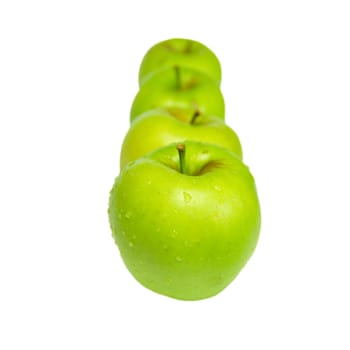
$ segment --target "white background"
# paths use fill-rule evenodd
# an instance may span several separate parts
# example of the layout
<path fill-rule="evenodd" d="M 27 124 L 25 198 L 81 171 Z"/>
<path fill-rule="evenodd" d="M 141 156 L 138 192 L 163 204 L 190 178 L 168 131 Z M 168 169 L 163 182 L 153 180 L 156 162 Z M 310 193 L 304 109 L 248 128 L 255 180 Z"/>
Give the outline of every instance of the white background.
<path fill-rule="evenodd" d="M 347 1 L 272 1 L 89 1 L 4 1 L 0 5 L 0 331 L 0 349 L 157 349 L 350 349 L 350 223 L 349 155 L 350 83 L 350 14 Z M 261 238 L 254 256 L 236 280 L 217 297 L 198 302 L 183 302 L 160 296 L 140 286 L 126 270 L 112 239 L 107 218 L 108 194 L 117 172 L 121 142 L 129 126 L 129 108 L 138 88 L 137 75 L 142 56 L 152 44 L 171 37 L 185 37 L 200 40 L 214 51 L 222 62 L 223 74 L 222 88 L 227 108 L 227 123 L 237 131 L 243 144 L 245 160 L 256 178 L 263 212 Z"/>

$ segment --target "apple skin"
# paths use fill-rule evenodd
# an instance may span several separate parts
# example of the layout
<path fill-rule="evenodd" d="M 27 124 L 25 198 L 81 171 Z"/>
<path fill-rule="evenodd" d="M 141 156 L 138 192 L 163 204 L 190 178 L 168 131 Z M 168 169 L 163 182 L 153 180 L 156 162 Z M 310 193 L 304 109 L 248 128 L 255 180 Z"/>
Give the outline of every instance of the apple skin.
<path fill-rule="evenodd" d="M 120 159 L 120 168 L 123 169 L 127 163 L 136 159 L 155 149 L 169 144 L 186 140 L 191 140 L 211 143 L 220 145 L 232 151 L 242 160 L 242 149 L 240 141 L 236 133 L 220 118 L 213 116 L 195 115 L 196 111 L 193 109 L 163 109 L 159 108 L 148 111 L 139 116 L 131 125 L 124 139 L 121 150 Z"/>
<path fill-rule="evenodd" d="M 139 71 L 139 86 L 141 87 L 149 78 L 151 76 L 160 69 L 177 65 L 197 70 L 207 75 L 219 86 L 221 82 L 221 65 L 217 57 L 212 50 L 203 44 L 197 41 L 183 38 L 173 38 L 158 43 L 151 47 L 144 56 L 141 63 Z"/>
<path fill-rule="evenodd" d="M 208 298 L 220 292 L 232 282 L 250 258 L 258 241 L 261 220 L 259 202 L 254 179 L 249 170 L 235 154 L 219 146 L 186 140 L 182 174 L 180 170 L 179 155 L 175 143 L 158 149 L 127 165 L 117 178 L 111 191 L 108 211 L 111 230 L 125 265 L 137 281 L 152 291 L 177 299 L 186 300 L 198 300 Z"/>
<path fill-rule="evenodd" d="M 225 115 L 225 102 L 220 88 L 209 78 L 200 72 L 185 68 L 177 67 L 167 68 L 157 72 L 142 86 L 133 101 L 130 113 L 130 122 L 134 120 L 142 113 L 152 109 L 160 107 L 167 108 L 194 108 L 199 110 L 202 114 L 213 115 L 224 119 Z"/>

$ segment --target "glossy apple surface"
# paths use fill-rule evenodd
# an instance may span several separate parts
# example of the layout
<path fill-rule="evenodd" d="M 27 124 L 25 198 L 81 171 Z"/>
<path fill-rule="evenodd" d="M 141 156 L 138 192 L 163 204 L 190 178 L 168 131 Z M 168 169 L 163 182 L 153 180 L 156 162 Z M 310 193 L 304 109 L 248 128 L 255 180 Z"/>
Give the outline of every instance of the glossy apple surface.
<path fill-rule="evenodd" d="M 220 145 L 232 151 L 241 159 L 242 157 L 242 149 L 240 141 L 235 131 L 225 124 L 222 118 L 202 115 L 194 109 L 164 109 L 158 108 L 144 113 L 132 123 L 124 139 L 121 150 L 120 159 L 120 168 L 123 169 L 127 163 L 136 159 L 157 148 L 165 146 L 171 143 L 191 140 L 205 142 Z"/>
<path fill-rule="evenodd" d="M 174 144 L 158 149 L 127 165 L 117 178 L 110 194 L 109 209 L 109 219 L 114 239 L 119 248 L 124 263 L 136 280 L 146 287 L 158 293 L 178 299 L 187 300 L 197 300 L 214 296 L 230 284 L 251 257 L 258 241 L 260 226 L 260 207 L 254 179 L 249 170 L 235 154 L 219 146 L 189 141 L 182 144 Z"/>
<path fill-rule="evenodd" d="M 199 72 L 189 69 L 176 66 L 174 67 L 165 69 L 158 72 L 151 77 L 140 89 L 133 101 L 130 113 L 130 120 L 131 122 L 141 114 L 151 109 L 162 107 L 165 108 L 187 108 L 198 109 L 202 114 L 213 115 L 224 119 L 225 115 L 225 105 L 223 96 L 218 85 L 205 75 Z"/>
<path fill-rule="evenodd" d="M 219 60 L 212 50 L 200 42 L 193 40 L 181 38 L 173 38 L 157 43 L 148 50 L 142 60 L 139 71 L 139 86 L 141 87 L 149 77 L 160 69 L 177 65 L 197 70 L 207 75 L 220 86 L 221 79 L 221 66 Z"/>

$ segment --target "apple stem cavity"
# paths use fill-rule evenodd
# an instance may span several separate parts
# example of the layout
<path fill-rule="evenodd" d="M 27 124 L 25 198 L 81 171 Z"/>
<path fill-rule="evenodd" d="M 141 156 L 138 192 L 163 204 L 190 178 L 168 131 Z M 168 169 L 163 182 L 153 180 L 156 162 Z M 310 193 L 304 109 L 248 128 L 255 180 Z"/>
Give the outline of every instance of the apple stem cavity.
<path fill-rule="evenodd" d="M 177 65 L 174 66 L 175 76 L 175 81 L 176 87 L 179 91 L 182 87 L 181 84 L 181 80 L 180 67 Z"/>
<path fill-rule="evenodd" d="M 195 122 L 198 117 L 201 114 L 199 110 L 197 109 L 193 115 L 191 120 L 190 123 L 191 125 L 195 124 Z"/>
<path fill-rule="evenodd" d="M 184 174 L 185 162 L 185 144 L 181 143 L 180 143 L 176 145 L 176 147 L 178 151 L 179 157 L 180 173 Z"/>

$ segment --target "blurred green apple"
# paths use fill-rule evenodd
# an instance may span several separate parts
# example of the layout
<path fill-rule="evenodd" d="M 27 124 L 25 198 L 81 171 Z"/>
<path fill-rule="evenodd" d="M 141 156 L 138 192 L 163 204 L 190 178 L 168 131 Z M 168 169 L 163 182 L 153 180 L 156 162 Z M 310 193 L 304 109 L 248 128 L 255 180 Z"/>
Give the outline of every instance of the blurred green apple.
<path fill-rule="evenodd" d="M 220 145 L 234 152 L 240 158 L 242 158 L 242 148 L 237 134 L 220 118 L 213 116 L 207 116 L 203 115 L 198 111 L 192 108 L 184 109 L 172 109 L 160 108 L 148 111 L 139 116 L 132 124 L 124 139 L 121 150 L 120 161 L 121 170 L 129 162 L 134 160 L 155 149 L 175 142 L 180 142 L 186 140 L 192 140 L 206 142 Z"/>
<path fill-rule="evenodd" d="M 178 299 L 187 300 L 197 300 L 214 296 L 230 284 L 250 258 L 257 244 L 260 228 L 260 208 L 254 180 L 249 170 L 234 153 L 220 146 L 192 141 L 187 141 L 180 144 L 173 144 L 160 148 L 129 164 L 122 170 L 115 182 L 110 194 L 109 209 L 109 218 L 113 236 L 126 266 L 133 276 L 144 286 L 158 293 Z"/>
<path fill-rule="evenodd" d="M 213 82 L 209 77 L 202 73 L 189 69 L 176 66 L 175 67 L 164 69 L 153 75 L 140 89 L 133 102 L 130 113 L 130 120 L 131 122 L 141 114 L 151 109 L 160 107 L 169 108 L 190 108 L 198 109 L 202 114 L 213 115 L 224 119 L 225 115 L 225 105 L 223 96 L 218 85 Z"/>
<path fill-rule="evenodd" d="M 158 43 L 151 47 L 144 56 L 139 69 L 139 86 L 141 87 L 147 80 L 151 76 L 160 69 L 167 67 L 172 67 L 176 65 L 197 70 L 207 75 L 219 85 L 221 81 L 221 65 L 216 55 L 206 46 L 198 41 L 181 38 L 173 38 Z"/>

